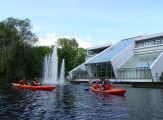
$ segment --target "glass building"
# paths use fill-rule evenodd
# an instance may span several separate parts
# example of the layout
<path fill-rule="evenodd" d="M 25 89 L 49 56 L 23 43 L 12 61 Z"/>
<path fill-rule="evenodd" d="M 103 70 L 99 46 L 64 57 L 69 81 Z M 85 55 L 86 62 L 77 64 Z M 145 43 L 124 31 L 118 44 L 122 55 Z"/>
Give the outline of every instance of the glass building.
<path fill-rule="evenodd" d="M 86 64 L 84 63 L 80 65 L 75 68 L 69 72 L 70 76 L 73 80 L 76 79 L 88 79 L 92 77 L 88 74 L 88 69 L 86 68 L 88 68 Z M 94 47 L 87 49 L 87 54 L 86 61 L 90 60 L 91 59 L 106 49 L 111 46 L 110 42 L 109 44 L 102 45 Z"/>
<path fill-rule="evenodd" d="M 148 35 L 144 36 L 140 36 L 122 40 L 120 41 L 116 44 L 108 47 L 103 50 L 99 49 L 98 47 L 99 53 L 96 52 L 96 50 L 88 52 L 92 55 L 93 53 L 97 54 L 92 57 L 86 60 L 86 62 L 82 64 L 82 66 L 79 66 L 78 69 L 73 69 L 73 75 L 71 71 L 71 76 L 75 75 L 77 79 L 83 78 L 87 79 L 91 78 L 95 79 L 99 79 L 103 77 L 107 79 L 135 82 L 148 82 L 159 81 L 159 78 L 163 72 L 163 64 L 162 66 L 163 60 L 163 33 L 159 33 L 161 34 Z M 84 66 L 83 70 L 79 69 L 79 68 L 83 66 Z"/>
<path fill-rule="evenodd" d="M 104 78 L 106 78 L 111 79 L 109 78 L 115 79 L 115 77 L 112 65 L 110 62 L 102 62 L 104 63 L 99 63 L 91 64 L 93 77 L 95 79 Z"/>
<path fill-rule="evenodd" d="M 159 56 L 160 52 L 155 52 L 153 53 L 154 52 L 150 53 L 136 54 L 135 54 L 132 58 L 123 65 L 122 65 L 118 71 L 118 78 L 121 79 L 152 79 L 151 70 L 150 71 L 150 66 L 155 60 L 158 56 Z"/>
<path fill-rule="evenodd" d="M 77 69 L 73 71 L 72 70 L 73 78 L 74 79 L 88 79 L 89 78 L 87 70 L 85 65 L 84 64 L 82 65 Z"/>
<path fill-rule="evenodd" d="M 91 71 L 89 75 L 93 77 L 93 78 L 100 79 L 102 77 L 110 79 L 114 79 L 116 78 L 114 68 L 113 70 L 113 66 L 114 64 L 112 62 L 115 58 L 117 56 L 128 47 L 132 45 L 134 43 L 132 39 L 127 39 L 123 40 L 119 42 L 115 45 L 111 47 L 108 48 L 102 52 L 92 59 L 89 60 L 84 64 L 89 65 L 88 69 L 88 71 L 90 67 L 91 70 L 89 71 Z"/>

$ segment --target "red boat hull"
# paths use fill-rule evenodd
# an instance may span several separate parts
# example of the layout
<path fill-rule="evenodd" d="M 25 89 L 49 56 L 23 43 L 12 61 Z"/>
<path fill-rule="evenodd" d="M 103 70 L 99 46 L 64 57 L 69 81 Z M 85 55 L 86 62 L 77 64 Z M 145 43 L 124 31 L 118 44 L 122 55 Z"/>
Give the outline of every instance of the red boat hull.
<path fill-rule="evenodd" d="M 101 90 L 92 88 L 90 89 L 94 92 L 98 92 L 110 94 L 115 95 L 124 95 L 126 91 L 125 89 L 118 89 L 114 88 L 116 89 L 113 88 L 108 90 Z"/>
<path fill-rule="evenodd" d="M 34 90 L 38 90 L 51 91 L 57 88 L 54 86 L 37 86 L 25 85 L 15 84 L 17 83 L 12 83 L 12 86 L 14 86 L 18 88 L 25 89 Z"/>

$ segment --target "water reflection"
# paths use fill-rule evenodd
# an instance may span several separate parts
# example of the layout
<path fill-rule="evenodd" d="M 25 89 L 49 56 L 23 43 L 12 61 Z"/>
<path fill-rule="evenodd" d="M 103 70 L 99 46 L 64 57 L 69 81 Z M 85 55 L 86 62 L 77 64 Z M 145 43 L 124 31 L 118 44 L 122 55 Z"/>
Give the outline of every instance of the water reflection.
<path fill-rule="evenodd" d="M 88 119 L 99 120 L 111 119 L 118 120 L 148 120 L 158 119 L 163 120 L 163 109 L 162 111 L 163 103 L 163 90 L 159 89 L 154 89 L 132 88 L 127 88 L 127 92 L 125 96 L 119 96 L 99 94 L 89 91 L 83 91 L 89 86 L 85 85 L 67 85 L 65 86 L 57 86 L 56 91 L 36 91 L 16 89 L 9 86 L 0 86 L 0 113 L 1 119 L 12 119 L 10 118 L 19 119 L 57 119 L 62 120 L 66 119 L 75 120 L 77 119 L 82 120 Z"/>

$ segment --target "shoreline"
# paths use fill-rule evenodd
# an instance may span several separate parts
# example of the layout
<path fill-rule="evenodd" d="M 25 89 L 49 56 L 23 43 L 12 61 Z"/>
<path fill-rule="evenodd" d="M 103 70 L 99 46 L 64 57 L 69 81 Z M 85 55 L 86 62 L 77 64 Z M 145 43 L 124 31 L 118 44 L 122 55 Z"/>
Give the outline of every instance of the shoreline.
<path fill-rule="evenodd" d="M 125 86 L 123 85 L 128 86 L 135 88 L 159 88 L 163 89 L 163 82 L 112 82 L 113 86 L 115 86 L 119 85 L 120 86 L 122 85 Z M 76 81 L 72 80 L 74 81 L 69 81 L 70 83 L 75 84 L 89 83 L 89 81 Z"/>

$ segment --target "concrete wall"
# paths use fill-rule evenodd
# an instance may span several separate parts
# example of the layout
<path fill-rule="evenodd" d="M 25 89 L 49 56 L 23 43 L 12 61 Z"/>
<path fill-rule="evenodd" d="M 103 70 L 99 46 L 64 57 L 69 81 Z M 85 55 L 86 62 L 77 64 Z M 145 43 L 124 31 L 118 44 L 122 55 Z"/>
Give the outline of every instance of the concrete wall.
<path fill-rule="evenodd" d="M 134 51 L 135 54 L 138 53 L 150 52 L 157 51 L 163 51 L 163 45 L 155 45 L 157 46 L 144 47 L 135 48 Z"/>
<path fill-rule="evenodd" d="M 109 81 L 116 82 L 152 82 L 152 79 L 113 79 Z"/>
<path fill-rule="evenodd" d="M 161 74 L 163 71 L 163 51 L 159 56 L 150 67 L 153 79 L 153 81 L 160 81 L 159 78 Z"/>
<path fill-rule="evenodd" d="M 112 57 L 111 64 L 112 64 L 116 79 L 118 76 L 117 72 L 120 67 L 130 59 L 133 55 L 134 43 L 128 47 L 121 52 L 113 58 Z"/>

